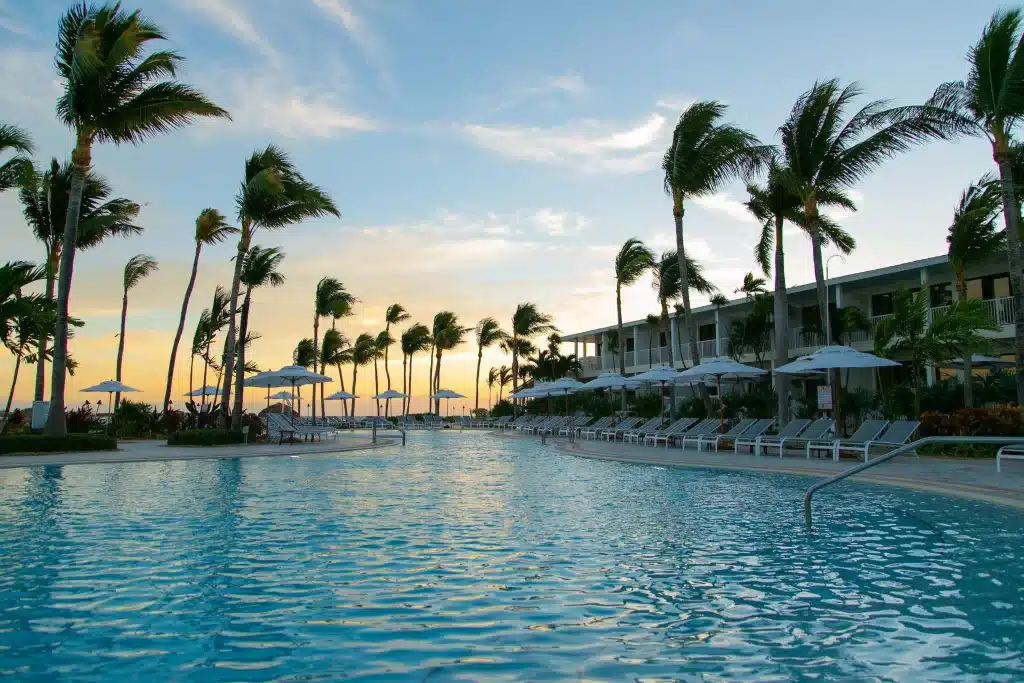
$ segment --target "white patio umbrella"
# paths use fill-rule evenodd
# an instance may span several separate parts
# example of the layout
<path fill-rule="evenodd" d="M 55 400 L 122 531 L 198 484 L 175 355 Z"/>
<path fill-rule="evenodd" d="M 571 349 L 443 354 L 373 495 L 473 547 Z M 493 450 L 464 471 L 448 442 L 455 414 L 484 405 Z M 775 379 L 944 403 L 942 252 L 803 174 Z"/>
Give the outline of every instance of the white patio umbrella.
<path fill-rule="evenodd" d="M 901 366 L 900 363 L 868 353 L 859 351 L 847 346 L 825 346 L 804 358 L 775 368 L 775 373 L 790 374 L 799 374 L 809 371 L 839 369 L 889 367 Z"/>
<path fill-rule="evenodd" d="M 360 397 L 351 393 L 346 391 L 338 391 L 326 397 L 325 396 L 325 400 L 347 400 L 356 399 Z"/>
<path fill-rule="evenodd" d="M 187 393 L 183 396 L 190 397 L 215 396 L 220 394 L 220 387 L 206 386 Z"/>
<path fill-rule="evenodd" d="M 266 400 L 268 409 L 270 404 L 270 389 L 287 386 L 292 386 L 289 380 L 276 376 L 272 371 L 264 371 L 243 380 L 243 387 L 263 387 L 267 389 L 267 393 Z"/>
<path fill-rule="evenodd" d="M 375 399 L 386 400 L 386 414 L 390 414 L 390 399 L 398 399 L 407 398 L 407 395 L 393 389 L 389 389 L 373 397 Z"/>
<path fill-rule="evenodd" d="M 611 407 L 612 397 L 612 390 L 617 389 L 624 390 L 640 386 L 640 383 L 633 381 L 632 377 L 628 378 L 620 373 L 612 371 L 608 371 L 602 373 L 595 379 L 585 383 L 580 389 L 582 391 L 605 389 L 609 389 L 609 402 Z"/>
<path fill-rule="evenodd" d="M 564 377 L 548 385 L 545 389 L 548 395 L 560 395 L 564 396 L 565 404 L 565 414 L 568 415 L 568 398 L 569 394 L 574 393 L 582 388 L 584 384 L 570 377 Z"/>
<path fill-rule="evenodd" d="M 109 428 L 110 420 L 110 412 L 111 398 L 113 393 L 139 392 L 140 391 L 115 380 L 108 380 L 98 384 L 82 389 L 81 392 L 86 393 L 108 393 L 107 427 Z"/>
<path fill-rule="evenodd" d="M 665 385 L 675 382 L 681 373 L 666 365 L 659 365 L 651 368 L 645 372 L 628 378 L 634 382 L 651 383 L 655 383 L 659 385 L 660 393 L 660 416 L 663 423 L 664 421 L 664 391 Z"/>
<path fill-rule="evenodd" d="M 276 400 L 294 400 L 297 396 L 290 392 L 286 391 L 282 391 L 274 394 L 269 398 Z"/>
<path fill-rule="evenodd" d="M 740 363 L 728 358 L 711 359 L 688 369 L 679 374 L 679 380 L 691 382 L 704 381 L 706 377 L 715 377 L 717 385 L 720 408 L 720 421 L 724 423 L 724 404 L 722 400 L 721 381 L 723 377 L 748 378 L 764 375 L 768 372 L 761 368 Z"/>
<path fill-rule="evenodd" d="M 429 398 L 433 399 L 446 399 L 446 415 L 449 411 L 450 407 L 450 399 L 454 398 L 456 399 L 461 398 L 465 398 L 465 396 L 449 389 L 441 389 Z"/>
<path fill-rule="evenodd" d="M 998 368 L 1006 368 L 1015 366 L 1015 361 L 999 358 L 973 354 L 971 358 L 972 367 L 993 369 Z M 963 358 L 956 358 L 942 365 L 948 367 L 959 369 L 964 369 L 964 362 Z"/>
<path fill-rule="evenodd" d="M 264 381 L 270 381 L 271 377 L 286 381 L 293 390 L 297 387 L 315 384 L 321 384 L 334 381 L 331 377 L 313 372 L 301 366 L 292 365 L 290 366 L 285 366 L 276 371 L 264 373 Z M 291 419 L 294 421 L 294 412 Z M 256 375 L 253 379 L 260 376 Z"/>

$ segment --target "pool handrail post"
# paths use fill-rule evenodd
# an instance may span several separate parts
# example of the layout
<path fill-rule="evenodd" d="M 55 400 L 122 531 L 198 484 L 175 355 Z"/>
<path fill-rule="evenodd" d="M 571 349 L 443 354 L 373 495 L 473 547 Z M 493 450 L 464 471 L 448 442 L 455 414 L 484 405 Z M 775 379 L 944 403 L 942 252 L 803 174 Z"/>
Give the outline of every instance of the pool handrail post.
<path fill-rule="evenodd" d="M 804 498 L 804 510 L 806 526 L 809 531 L 812 526 L 812 496 L 819 490 L 908 452 L 913 451 L 923 446 L 933 444 L 954 444 L 958 443 L 999 445 L 1020 444 L 1024 445 L 1024 438 L 1017 436 L 993 437 L 955 437 L 931 436 L 901 446 L 874 459 L 870 460 L 816 483 L 807 489 Z"/>

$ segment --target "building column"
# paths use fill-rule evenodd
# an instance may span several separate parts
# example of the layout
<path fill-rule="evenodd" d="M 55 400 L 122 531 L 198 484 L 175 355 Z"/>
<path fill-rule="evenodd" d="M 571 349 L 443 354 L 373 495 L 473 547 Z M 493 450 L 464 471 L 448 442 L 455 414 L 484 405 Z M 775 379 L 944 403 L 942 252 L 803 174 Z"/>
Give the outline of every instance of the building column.
<path fill-rule="evenodd" d="M 932 321 L 929 281 L 928 273 L 925 267 L 919 270 L 921 288 L 921 292 L 925 296 L 928 307 L 928 311 L 926 319 L 926 325 L 930 328 Z M 926 384 L 929 388 L 935 385 L 935 365 L 930 362 L 926 364 Z"/>
<path fill-rule="evenodd" d="M 611 354 L 609 347 L 609 341 L 608 334 L 605 332 L 601 334 L 601 338 L 600 361 L 602 370 L 606 370 L 610 368 L 611 364 L 610 360 Z"/>
<path fill-rule="evenodd" d="M 574 341 L 574 352 L 573 352 L 577 359 L 578 360 L 580 359 L 579 352 L 579 343 L 578 339 Z"/>
<path fill-rule="evenodd" d="M 716 357 L 722 357 L 722 341 L 720 311 L 717 307 L 715 310 L 715 349 Z"/>
<path fill-rule="evenodd" d="M 632 364 L 634 368 L 639 366 L 638 359 L 639 350 L 638 341 L 638 325 L 634 325 L 632 328 L 632 333 L 634 344 Z"/>
<path fill-rule="evenodd" d="M 676 315 L 670 315 L 670 337 L 669 341 L 671 345 L 672 355 L 674 362 L 682 362 L 682 358 L 676 358 L 676 355 L 679 353 L 677 340 L 678 338 L 678 319 Z"/>
<path fill-rule="evenodd" d="M 835 301 L 837 310 L 843 308 L 842 299 L 842 284 L 835 284 Z"/>

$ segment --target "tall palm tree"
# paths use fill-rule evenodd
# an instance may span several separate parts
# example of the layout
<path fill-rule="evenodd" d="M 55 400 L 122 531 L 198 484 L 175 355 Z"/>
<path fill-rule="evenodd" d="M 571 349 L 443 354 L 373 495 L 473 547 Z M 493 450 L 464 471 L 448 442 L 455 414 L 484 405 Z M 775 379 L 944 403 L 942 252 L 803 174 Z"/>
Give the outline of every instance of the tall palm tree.
<path fill-rule="evenodd" d="M 155 51 L 145 55 L 149 42 L 167 39 L 160 27 L 143 17 L 140 11 L 125 12 L 116 4 L 97 7 L 81 3 L 72 5 L 61 18 L 58 28 L 56 67 L 65 88 L 57 103 L 58 118 L 73 131 L 75 143 L 71 159 L 73 165 L 57 285 L 57 314 L 54 337 L 50 404 L 45 433 L 52 437 L 66 437 L 65 402 L 65 378 L 67 357 L 68 307 L 82 200 L 87 174 L 92 164 L 93 144 L 106 142 L 139 144 L 148 138 L 185 126 L 200 117 L 228 117 L 228 113 L 190 86 L 165 78 L 172 77 L 183 58 L 173 51 Z"/>
<path fill-rule="evenodd" d="M 234 363 L 236 330 L 234 326 L 239 297 L 242 262 L 251 245 L 253 237 L 259 229 L 277 229 L 296 224 L 306 219 L 331 215 L 338 217 L 340 214 L 333 201 L 323 190 L 309 182 L 300 174 L 286 153 L 275 145 L 268 145 L 265 149 L 256 151 L 246 160 L 242 185 L 236 197 L 239 223 L 241 227 L 230 296 L 229 319 L 225 351 L 225 383 L 223 389 L 224 404 L 231 404 L 232 392 L 231 379 Z M 232 429 L 239 429 L 241 421 L 241 380 L 237 380 L 236 393 L 230 419 Z"/>
<path fill-rule="evenodd" d="M 61 164 L 54 158 L 49 168 L 41 173 L 29 165 L 23 174 L 19 190 L 19 197 L 26 222 L 44 247 L 45 295 L 47 299 L 53 300 L 63 241 L 65 220 L 72 173 L 71 163 Z M 88 171 L 85 180 L 78 228 L 76 249 L 83 250 L 97 246 L 108 237 L 138 235 L 143 229 L 133 223 L 139 212 L 139 205 L 124 198 L 110 199 L 111 186 L 100 176 Z M 45 391 L 45 377 L 48 335 L 44 342 L 36 368 L 34 401 L 43 401 Z"/>
<path fill-rule="evenodd" d="M 667 250 L 661 254 L 652 271 L 652 282 L 660 307 L 660 314 L 665 333 L 670 336 L 668 326 L 670 322 L 669 303 L 673 303 L 681 298 L 681 288 L 679 274 L 679 262 L 676 250 Z M 717 287 L 706 278 L 703 265 L 686 255 L 689 290 L 710 296 L 717 292 Z M 668 346 L 669 354 L 667 362 L 670 367 L 674 367 L 675 350 L 670 342 Z M 685 359 L 681 353 L 681 360 L 685 368 Z M 675 393 L 675 384 L 671 389 Z"/>
<path fill-rule="evenodd" d="M 252 245 L 244 259 L 240 282 L 246 288 L 240 314 L 238 335 L 245 340 L 248 329 L 252 295 L 255 289 L 266 287 L 278 287 L 284 285 L 285 277 L 279 270 L 285 255 L 278 247 L 268 248 Z M 246 367 L 245 346 L 241 345 L 239 349 L 236 373 L 242 376 L 243 382 Z M 310 364 L 315 368 L 316 358 L 316 345 L 313 341 L 313 356 Z M 315 401 L 311 410 L 315 415 Z"/>
<path fill-rule="evenodd" d="M 428 394 L 428 398 L 437 392 L 438 387 L 436 385 L 436 376 L 434 368 L 434 364 L 436 356 L 436 344 L 441 331 L 455 319 L 455 314 L 450 311 L 441 311 L 436 313 L 433 319 L 431 329 L 431 344 L 429 354 L 428 379 L 429 389 Z M 435 412 L 439 405 L 439 401 L 435 401 Z"/>
<path fill-rule="evenodd" d="M 645 322 L 647 323 L 648 343 L 648 365 L 650 370 L 653 366 L 653 343 L 655 330 L 660 333 L 661 323 L 662 321 L 660 316 L 656 314 L 648 314 L 645 318 Z"/>
<path fill-rule="evenodd" d="M 450 315 L 443 316 L 444 323 L 434 334 L 434 348 L 436 356 L 434 387 L 434 393 L 440 390 L 441 365 L 444 351 L 448 351 L 458 347 L 464 342 L 466 337 L 473 329 L 460 325 L 457 316 L 448 312 L 443 312 Z M 440 399 L 435 399 L 435 412 L 439 412 Z"/>
<path fill-rule="evenodd" d="M 1024 115 L 1024 41 L 1021 34 L 1022 10 L 1015 8 L 995 12 L 980 39 L 967 53 L 969 71 L 966 80 L 947 82 L 940 85 L 926 103 L 926 109 L 936 108 L 945 115 L 943 132 L 949 136 L 960 135 L 986 138 L 991 145 L 992 155 L 998 169 L 1007 246 L 1010 281 L 1015 310 L 1016 380 L 1018 403 L 1024 405 L 1024 281 L 1021 251 L 1018 185 L 1024 180 L 1013 176 L 1014 148 L 1013 129 Z"/>
<path fill-rule="evenodd" d="M 500 343 L 508 338 L 508 333 L 501 328 L 499 323 L 494 317 L 485 317 L 479 321 L 475 329 L 475 333 L 478 349 L 478 353 L 476 373 L 474 410 L 479 410 L 479 386 L 482 358 L 484 349 Z M 489 386 L 494 386 L 492 382 Z"/>
<path fill-rule="evenodd" d="M 326 368 L 333 365 L 339 373 L 340 387 L 344 392 L 344 380 L 342 374 L 342 366 L 351 361 L 352 350 L 349 340 L 339 331 L 335 329 L 330 329 L 325 332 L 319 348 L 319 359 L 321 370 L 326 375 Z M 342 405 L 346 407 L 346 402 L 342 400 Z M 321 395 L 321 403 L 325 399 Z M 347 408 L 342 409 L 347 413 Z"/>
<path fill-rule="evenodd" d="M 502 364 L 498 371 L 498 379 L 499 393 L 498 402 L 502 402 L 502 394 L 505 387 L 513 381 L 513 374 L 510 368 Z"/>
<path fill-rule="evenodd" d="M 683 225 L 686 201 L 713 194 L 738 175 L 748 175 L 766 163 L 771 153 L 771 148 L 760 144 L 754 135 L 733 125 L 721 122 L 727 107 L 716 101 L 702 101 L 692 105 L 682 113 L 674 130 L 672 144 L 663 157 L 664 187 L 672 199 L 677 255 L 679 261 L 681 292 L 691 356 L 695 364 L 700 362 L 696 321 L 692 315 L 689 293 L 689 273 L 687 265 Z M 698 386 L 702 400 L 710 413 L 712 407 L 709 393 L 702 382 Z"/>
<path fill-rule="evenodd" d="M 623 329 L 621 295 L 622 288 L 633 285 L 646 273 L 654 267 L 654 254 L 637 238 L 633 237 L 626 240 L 617 254 L 614 263 L 614 269 L 616 296 L 617 329 L 620 339 L 623 337 Z M 625 354 L 620 354 L 619 372 L 625 375 Z M 625 410 L 626 392 L 622 392 L 623 409 Z"/>
<path fill-rule="evenodd" d="M 352 363 L 353 367 L 352 382 L 352 392 L 354 397 L 357 393 L 357 378 L 358 368 L 371 362 L 375 359 L 377 352 L 377 346 L 375 337 L 367 333 L 363 333 L 358 336 L 352 347 Z M 351 416 L 356 416 L 356 398 L 352 398 Z"/>
<path fill-rule="evenodd" d="M 48 300 L 38 295 L 24 294 L 23 288 L 43 278 L 45 270 L 27 262 L 18 261 L 7 263 L 0 267 L 0 343 L 15 355 L 15 365 L 12 377 L 12 384 L 6 406 L 3 433 L 7 430 L 12 402 L 22 360 L 29 360 L 33 352 L 39 345 L 39 339 L 50 332 L 40 329 L 51 320 L 46 319 Z"/>
<path fill-rule="evenodd" d="M 140 282 L 158 269 L 158 263 L 152 256 L 141 254 L 132 257 L 126 264 L 123 273 L 123 293 L 118 350 L 117 354 L 115 379 L 120 382 L 122 378 L 122 368 L 125 343 L 126 322 L 128 305 L 128 295 L 130 290 L 137 286 Z M 120 400 L 120 392 L 116 392 L 114 402 L 114 411 L 118 408 Z"/>
<path fill-rule="evenodd" d="M 228 292 L 218 284 L 215 290 L 210 310 L 209 327 L 205 334 L 206 344 L 204 356 L 205 366 L 204 364 L 203 386 L 207 386 L 207 378 L 208 370 L 212 365 L 219 373 L 223 372 L 223 366 L 217 367 L 211 354 L 212 345 L 219 333 L 228 326 Z M 221 386 L 219 374 L 216 386 Z M 202 404 L 205 405 L 205 394 L 202 398 Z"/>
<path fill-rule="evenodd" d="M 386 325 L 385 332 L 390 333 L 390 327 L 406 321 L 411 317 L 401 304 L 395 303 L 390 306 L 386 309 L 385 318 Z M 384 363 L 388 390 L 392 389 L 389 365 L 389 345 L 384 348 Z M 386 405 L 386 417 L 389 410 L 390 400 Z"/>
<path fill-rule="evenodd" d="M 189 393 L 191 394 L 194 390 L 194 363 L 196 356 L 205 357 L 206 351 L 210 343 L 208 337 L 210 333 L 210 309 L 203 309 L 197 322 L 192 341 L 190 358 L 189 379 Z M 204 383 L 205 381 L 205 369 L 204 371 Z"/>
<path fill-rule="evenodd" d="M 491 367 L 488 372 L 486 379 L 488 390 L 488 411 L 490 411 L 492 407 L 492 395 L 493 389 L 496 385 L 499 379 L 499 371 L 496 367 Z"/>
<path fill-rule="evenodd" d="M 955 277 L 955 284 L 959 299 L 967 299 L 966 271 L 968 267 L 991 259 L 1006 248 L 1006 233 L 997 229 L 996 220 L 1001 208 L 1001 190 L 990 175 L 986 175 L 963 192 L 956 208 L 947 236 L 949 261 Z M 973 407 L 973 372 L 971 360 L 973 349 L 963 349 L 964 371 L 964 394 L 966 407 Z"/>
<path fill-rule="evenodd" d="M 0 165 L 0 192 L 13 188 L 21 184 L 23 177 L 31 171 L 31 162 L 25 155 L 31 154 L 34 150 L 34 146 L 28 133 L 19 127 L 14 125 L 0 123 L 0 155 L 13 155 Z"/>
<path fill-rule="evenodd" d="M 533 302 L 525 302 L 518 305 L 516 310 L 512 317 L 511 334 L 507 346 L 512 356 L 512 365 L 511 370 L 513 389 L 513 394 L 518 388 L 519 372 L 519 357 L 525 357 L 532 349 L 529 341 L 537 335 L 558 331 L 550 315 L 540 311 Z"/>
<path fill-rule="evenodd" d="M 185 292 L 178 325 L 172 345 L 169 362 L 167 379 L 163 404 L 163 409 L 167 410 L 171 400 L 171 390 L 178 347 L 183 333 L 188 308 L 197 275 L 202 246 L 222 243 L 229 235 L 237 233 L 237 229 L 229 225 L 223 215 L 214 208 L 206 208 L 200 214 L 195 223 L 195 252 L 190 277 Z"/>
<path fill-rule="evenodd" d="M 397 341 L 393 338 L 387 330 L 382 330 L 375 338 L 376 350 L 373 361 L 375 389 L 375 395 L 380 394 L 379 385 L 378 361 L 385 358 L 389 347 Z M 375 398 L 376 404 L 377 416 L 380 417 L 380 400 Z"/>
<path fill-rule="evenodd" d="M 323 277 L 318 282 L 315 290 L 313 332 L 314 356 L 313 371 L 318 372 L 317 364 L 319 357 L 318 343 L 319 337 L 319 323 L 321 318 L 331 315 L 337 308 L 340 302 L 344 301 L 350 297 L 343 284 L 334 277 Z M 314 426 L 316 423 L 317 384 L 312 384 L 312 419 Z M 323 392 L 321 392 L 321 418 L 324 414 Z"/>
<path fill-rule="evenodd" d="M 752 272 L 748 272 L 744 277 L 743 281 L 740 287 L 734 290 L 734 293 L 743 294 L 746 299 L 751 300 L 757 295 L 766 293 L 766 282 L 765 278 L 757 277 Z"/>
<path fill-rule="evenodd" d="M 403 355 L 408 361 L 408 381 L 403 380 L 403 393 L 407 394 L 404 407 L 404 414 L 408 415 L 411 404 L 413 370 L 412 366 L 413 356 L 417 353 L 430 349 L 432 341 L 432 336 L 429 328 L 417 322 L 402 333 L 400 342 Z M 403 360 L 403 373 L 405 373 L 405 360 Z"/>
<path fill-rule="evenodd" d="M 312 339 L 308 338 L 303 338 L 298 343 L 293 353 L 293 364 L 310 369 L 316 360 L 314 353 L 314 343 Z M 296 387 L 299 404 L 299 417 L 301 417 L 301 386 Z"/>

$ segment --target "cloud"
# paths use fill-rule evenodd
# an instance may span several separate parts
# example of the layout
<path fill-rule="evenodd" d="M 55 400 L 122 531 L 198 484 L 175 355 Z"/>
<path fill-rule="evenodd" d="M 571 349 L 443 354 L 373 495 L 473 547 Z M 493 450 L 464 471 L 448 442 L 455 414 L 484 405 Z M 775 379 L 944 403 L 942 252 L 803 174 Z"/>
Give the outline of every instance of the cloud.
<path fill-rule="evenodd" d="M 755 224 L 757 223 L 756 219 L 748 210 L 742 201 L 733 198 L 727 193 L 716 193 L 716 194 L 704 197 L 700 197 L 693 200 L 697 205 L 709 210 L 722 213 L 740 222 Z"/>
<path fill-rule="evenodd" d="M 240 41 L 252 47 L 269 59 L 277 61 L 281 58 L 278 53 L 252 23 L 241 9 L 235 6 L 233 0 L 185 0 L 185 5 L 203 14 L 214 24 Z"/>
<path fill-rule="evenodd" d="M 560 91 L 575 95 L 583 95 L 589 92 L 589 88 L 581 75 L 571 71 L 563 75 L 551 78 L 545 90 L 556 91 Z"/>
<path fill-rule="evenodd" d="M 315 5 L 326 13 L 334 22 L 342 27 L 371 64 L 379 71 L 386 81 L 390 81 L 390 70 L 388 66 L 389 61 L 385 50 L 382 44 L 367 22 L 352 9 L 352 3 L 348 0 L 311 0 Z"/>
<path fill-rule="evenodd" d="M 665 116 L 652 112 L 646 119 L 626 126 L 587 120 L 549 128 L 509 125 L 466 124 L 462 129 L 470 141 L 480 147 L 511 158 L 541 163 L 573 166 L 585 172 L 633 173 L 649 170 L 657 167 L 663 152 L 662 148 L 667 141 Z"/>
<path fill-rule="evenodd" d="M 532 218 L 541 230 L 551 236 L 563 236 L 570 233 L 580 232 L 589 224 L 589 220 L 579 214 L 571 214 L 567 212 L 557 212 L 547 208 L 543 208 L 536 211 Z"/>

